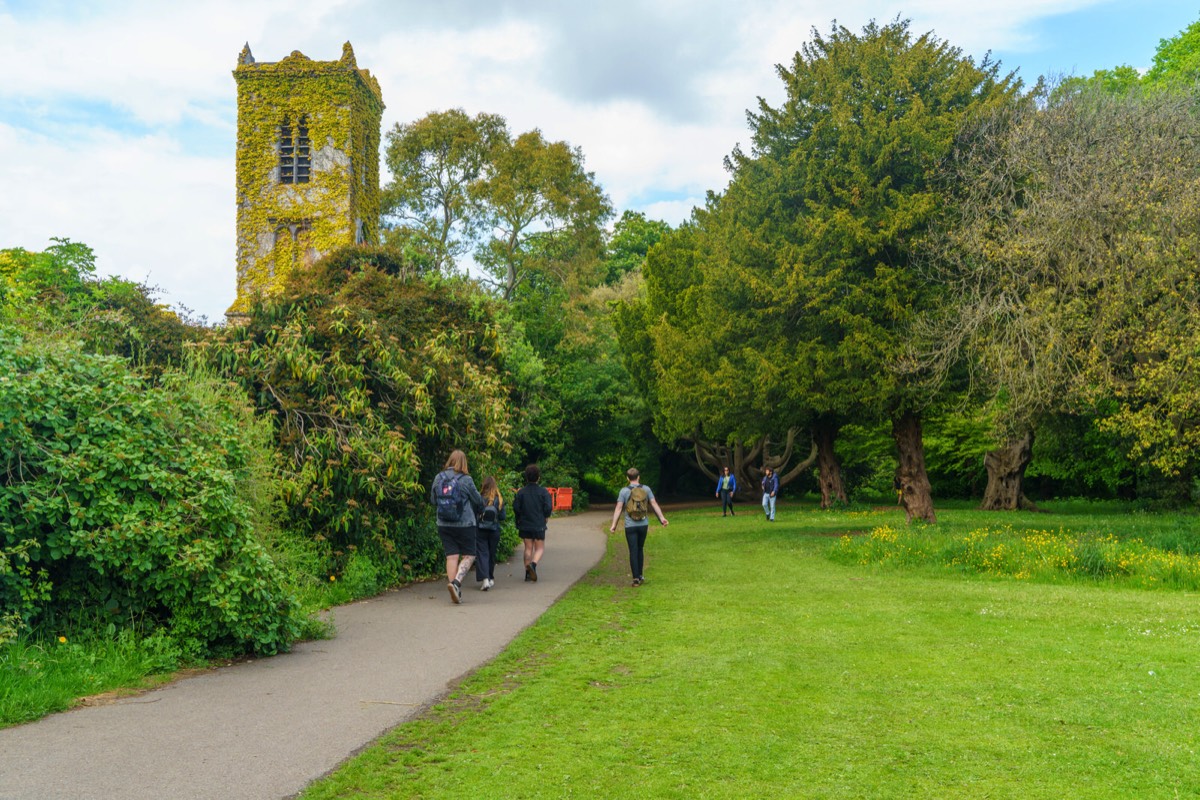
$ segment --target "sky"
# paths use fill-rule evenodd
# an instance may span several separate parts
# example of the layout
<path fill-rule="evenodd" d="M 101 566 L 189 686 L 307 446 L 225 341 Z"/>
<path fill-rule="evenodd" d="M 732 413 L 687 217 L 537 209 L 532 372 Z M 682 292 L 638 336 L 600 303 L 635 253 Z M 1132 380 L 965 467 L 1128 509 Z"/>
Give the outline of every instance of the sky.
<path fill-rule="evenodd" d="M 745 114 L 761 97 L 774 105 L 784 96 L 774 65 L 789 62 L 815 29 L 826 33 L 835 22 L 857 32 L 870 20 L 910 19 L 913 32 L 930 31 L 979 61 L 987 52 L 1030 84 L 1041 76 L 1083 75 L 1122 64 L 1147 68 L 1161 39 L 1174 36 L 1200 17 L 1200 0 L 911 0 L 905 4 L 875 0 L 654 0 L 590 3 L 549 0 L 210 0 L 202 3 L 0 0 L 0 248 L 44 249 L 57 236 L 85 243 L 95 250 L 99 275 L 117 275 L 155 287 L 161 301 L 219 323 L 236 294 L 235 209 L 236 86 L 231 74 L 244 43 L 259 61 L 278 61 L 296 49 L 315 60 L 338 60 L 344 42 L 351 42 L 359 65 L 378 77 L 386 106 L 382 130 L 449 108 L 503 115 L 514 133 L 539 128 L 546 137 L 576 145 L 618 212 L 632 209 L 675 225 L 728 181 L 721 160 L 749 136 Z"/>

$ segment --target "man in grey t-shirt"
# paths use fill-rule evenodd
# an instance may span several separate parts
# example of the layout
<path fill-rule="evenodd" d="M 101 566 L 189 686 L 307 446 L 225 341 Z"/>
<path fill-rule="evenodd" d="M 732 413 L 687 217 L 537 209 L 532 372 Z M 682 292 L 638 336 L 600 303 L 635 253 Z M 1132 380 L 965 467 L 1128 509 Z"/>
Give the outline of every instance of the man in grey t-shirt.
<path fill-rule="evenodd" d="M 657 502 L 651 488 L 639 483 L 640 472 L 635 468 L 630 468 L 627 472 L 629 484 L 620 491 L 610 527 L 610 532 L 615 532 L 617 523 L 623 512 L 626 538 L 629 550 L 631 571 L 633 576 L 632 586 L 637 587 L 643 583 L 644 547 L 648 532 L 648 520 L 651 509 L 662 525 L 666 526 L 668 522 Z"/>

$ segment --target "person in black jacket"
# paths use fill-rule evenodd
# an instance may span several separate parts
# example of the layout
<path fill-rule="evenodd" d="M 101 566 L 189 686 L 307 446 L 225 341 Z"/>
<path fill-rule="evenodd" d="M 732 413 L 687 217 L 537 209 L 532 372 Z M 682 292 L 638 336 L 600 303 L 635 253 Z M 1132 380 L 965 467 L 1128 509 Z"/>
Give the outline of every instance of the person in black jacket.
<path fill-rule="evenodd" d="M 540 468 L 535 464 L 529 464 L 524 471 L 525 485 L 518 491 L 513 502 L 513 508 L 516 526 L 524 546 L 525 582 L 537 582 L 537 568 L 543 554 L 548 519 L 552 513 L 552 502 L 549 492 L 539 485 L 540 477 Z"/>
<path fill-rule="evenodd" d="M 484 479 L 480 493 L 485 503 L 477 524 L 477 557 L 475 562 L 476 580 L 481 591 L 487 591 L 495 585 L 494 574 L 498 546 L 501 534 L 501 525 L 506 517 L 506 507 L 494 476 L 489 476 Z"/>

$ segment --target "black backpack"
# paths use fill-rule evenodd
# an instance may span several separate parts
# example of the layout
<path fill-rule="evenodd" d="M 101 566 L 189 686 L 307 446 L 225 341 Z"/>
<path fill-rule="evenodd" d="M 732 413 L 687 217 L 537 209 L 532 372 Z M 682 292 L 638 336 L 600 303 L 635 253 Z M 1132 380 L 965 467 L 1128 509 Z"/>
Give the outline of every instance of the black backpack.
<path fill-rule="evenodd" d="M 486 504 L 483 509 L 480 518 L 480 525 L 490 527 L 497 523 L 499 515 L 499 510 L 494 500 Z"/>
<path fill-rule="evenodd" d="M 457 523 L 462 519 L 465 502 L 465 493 L 458 487 L 463 475 L 452 470 L 439 474 L 436 493 L 437 513 L 437 521 L 443 523 Z"/>

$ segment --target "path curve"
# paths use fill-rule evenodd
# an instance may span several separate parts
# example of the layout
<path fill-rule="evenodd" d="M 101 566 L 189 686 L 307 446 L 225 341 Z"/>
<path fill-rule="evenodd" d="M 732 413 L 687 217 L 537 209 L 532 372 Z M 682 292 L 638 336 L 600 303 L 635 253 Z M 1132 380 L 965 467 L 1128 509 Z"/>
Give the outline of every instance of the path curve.
<path fill-rule="evenodd" d="M 415 585 L 334 610 L 338 634 L 333 640 L 301 643 L 287 654 L 206 672 L 151 692 L 104 705 L 52 715 L 40 721 L 0 731 L 0 798 L 7 800 L 274 800 L 293 796 L 387 730 L 414 717 L 446 693 L 449 684 L 493 658 L 599 561 L 604 551 L 608 514 L 592 512 L 551 520 L 538 583 L 524 583 L 520 552 L 497 568 L 496 588 L 483 594 L 469 576 L 462 605 L 452 605 L 443 581 Z"/>

